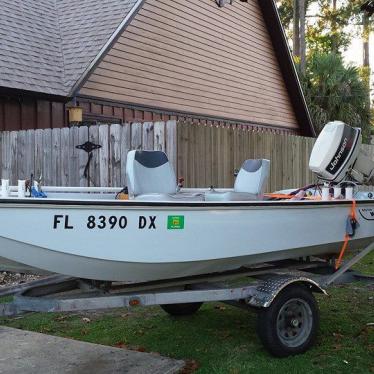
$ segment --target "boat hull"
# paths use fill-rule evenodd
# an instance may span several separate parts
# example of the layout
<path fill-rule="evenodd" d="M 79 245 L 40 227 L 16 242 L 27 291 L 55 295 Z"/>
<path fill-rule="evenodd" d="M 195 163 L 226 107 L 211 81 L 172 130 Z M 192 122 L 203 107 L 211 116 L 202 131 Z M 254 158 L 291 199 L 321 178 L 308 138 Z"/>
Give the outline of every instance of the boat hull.
<path fill-rule="evenodd" d="M 41 269 L 29 266 L 18 262 L 12 261 L 3 257 L 0 257 L 0 272 L 10 272 L 19 273 L 30 274 L 45 275 L 49 274 L 49 272 L 41 270 Z"/>
<path fill-rule="evenodd" d="M 0 202 L 0 255 L 10 260 L 48 271 L 84 278 L 113 281 L 143 282 L 221 272 L 259 263 L 315 255 L 339 253 L 344 237 L 347 217 L 351 208 L 351 202 L 329 203 L 266 202 L 235 204 L 171 204 L 155 203 L 133 204 L 101 202 L 71 202 L 26 203 Z M 350 244 L 350 249 L 362 248 L 374 240 L 374 202 L 358 202 L 358 218 L 360 226 Z"/>

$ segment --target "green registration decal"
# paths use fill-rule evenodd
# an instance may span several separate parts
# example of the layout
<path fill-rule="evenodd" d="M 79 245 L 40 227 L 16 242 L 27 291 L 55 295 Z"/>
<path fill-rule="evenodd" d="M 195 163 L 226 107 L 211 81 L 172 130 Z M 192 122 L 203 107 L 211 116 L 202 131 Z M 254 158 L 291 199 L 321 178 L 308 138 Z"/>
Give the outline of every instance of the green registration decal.
<path fill-rule="evenodd" d="M 168 230 L 180 230 L 184 229 L 184 216 L 168 216 L 168 220 L 167 225 Z"/>

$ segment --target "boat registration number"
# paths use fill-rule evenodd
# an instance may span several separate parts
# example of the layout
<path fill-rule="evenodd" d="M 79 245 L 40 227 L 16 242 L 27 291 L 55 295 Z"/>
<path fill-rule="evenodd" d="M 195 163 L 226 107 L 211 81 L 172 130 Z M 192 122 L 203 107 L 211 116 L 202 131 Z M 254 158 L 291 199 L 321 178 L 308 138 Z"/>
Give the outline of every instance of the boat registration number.
<path fill-rule="evenodd" d="M 127 229 L 129 221 L 126 216 L 106 216 L 102 215 L 98 216 L 91 215 L 87 217 L 87 218 L 84 224 L 89 230 L 93 230 L 97 229 L 102 230 L 107 229 L 111 230 L 116 229 Z M 54 215 L 53 222 L 53 229 L 57 230 L 58 229 L 72 230 L 75 228 L 75 224 L 69 215 Z M 156 222 L 158 216 L 139 216 L 136 223 L 138 230 L 147 229 L 152 230 L 157 229 Z"/>

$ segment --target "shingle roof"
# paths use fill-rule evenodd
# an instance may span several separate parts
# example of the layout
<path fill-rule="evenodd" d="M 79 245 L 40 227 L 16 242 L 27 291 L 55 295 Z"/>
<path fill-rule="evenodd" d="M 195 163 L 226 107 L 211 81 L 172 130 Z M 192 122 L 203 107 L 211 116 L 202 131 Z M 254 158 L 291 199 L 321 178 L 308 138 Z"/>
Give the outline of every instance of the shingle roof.
<path fill-rule="evenodd" d="M 136 0 L 13 0 L 0 0 L 0 86 L 10 88 L 26 90 L 56 95 L 67 96 L 71 93 L 72 88 L 138 1 Z"/>

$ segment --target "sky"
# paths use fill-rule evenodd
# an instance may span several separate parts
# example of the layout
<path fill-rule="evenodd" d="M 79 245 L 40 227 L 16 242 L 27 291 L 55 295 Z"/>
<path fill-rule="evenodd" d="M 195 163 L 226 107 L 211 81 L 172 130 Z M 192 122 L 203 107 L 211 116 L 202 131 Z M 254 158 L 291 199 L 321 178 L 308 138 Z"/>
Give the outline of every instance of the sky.
<path fill-rule="evenodd" d="M 348 50 L 344 54 L 344 56 L 346 63 L 350 64 L 350 63 L 356 66 L 361 66 L 363 59 L 363 53 L 362 42 L 359 38 L 355 38 L 352 43 Z M 370 58 L 371 74 L 370 81 L 371 99 L 374 100 L 374 73 L 373 69 L 374 65 L 374 34 L 372 33 L 370 37 Z"/>
<path fill-rule="evenodd" d="M 345 58 L 347 63 L 352 63 L 355 65 L 362 65 L 363 55 L 362 43 L 359 38 L 355 38 L 352 43 L 348 50 L 344 53 Z M 372 33 L 370 40 L 370 48 L 371 52 L 370 61 L 371 66 L 374 66 L 374 37 Z"/>

